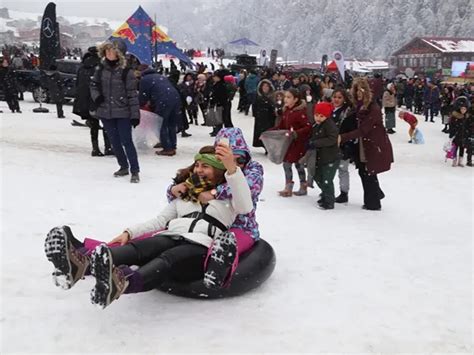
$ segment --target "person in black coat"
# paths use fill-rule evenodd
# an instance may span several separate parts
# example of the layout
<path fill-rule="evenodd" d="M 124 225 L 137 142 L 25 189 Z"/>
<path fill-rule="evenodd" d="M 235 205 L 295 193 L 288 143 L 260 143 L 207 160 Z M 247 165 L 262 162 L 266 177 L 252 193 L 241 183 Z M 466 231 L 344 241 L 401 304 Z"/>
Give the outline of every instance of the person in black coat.
<path fill-rule="evenodd" d="M 48 91 L 48 94 L 51 102 L 56 104 L 58 118 L 65 118 L 63 110 L 64 93 L 63 82 L 56 65 L 54 64 L 50 66 L 49 71 L 42 72 L 42 79 L 44 80 L 42 83 Z"/>
<path fill-rule="evenodd" d="M 104 154 L 100 151 L 98 141 L 98 134 L 101 129 L 98 119 L 94 116 L 92 111 L 93 103 L 90 92 L 90 86 L 91 78 L 94 74 L 95 68 L 100 62 L 97 49 L 96 47 L 90 47 L 82 59 L 82 64 L 77 73 L 76 82 L 76 94 L 73 106 L 73 113 L 85 120 L 90 129 L 92 148 L 91 156 L 104 156 Z M 105 149 L 105 155 L 112 155 L 114 154 L 105 130 L 103 130 L 103 134 Z"/>
<path fill-rule="evenodd" d="M 260 135 L 267 130 L 275 126 L 276 117 L 275 104 L 273 97 L 274 87 L 270 81 L 264 78 L 259 84 L 257 88 L 257 96 L 254 104 L 253 115 L 255 118 L 254 124 L 253 147 L 265 147 L 260 139 Z M 266 148 L 265 151 L 267 155 Z"/>
<path fill-rule="evenodd" d="M 21 113 L 18 100 L 18 87 L 14 71 L 12 67 L 11 67 L 7 58 L 4 58 L 1 60 L 2 64 L 0 68 L 0 83 L 4 92 L 5 100 L 13 114 L 16 110 L 16 112 Z"/>
<path fill-rule="evenodd" d="M 211 88 L 210 97 L 210 109 L 221 108 L 222 116 L 224 113 L 224 108 L 226 107 L 229 97 L 228 90 L 224 81 L 225 72 L 219 70 L 214 73 L 212 78 L 213 84 Z M 210 134 L 211 137 L 215 137 L 220 129 L 219 126 L 214 126 L 213 130 Z M 223 122 L 223 116 L 222 119 Z"/>
<path fill-rule="evenodd" d="M 247 76 L 247 72 L 244 70 L 242 70 L 239 75 L 239 81 L 238 86 L 239 96 L 238 111 L 240 112 L 244 112 L 247 105 L 247 93 L 245 87 L 245 81 Z"/>
<path fill-rule="evenodd" d="M 465 148 L 467 147 L 466 144 L 469 140 L 472 134 L 471 130 L 473 126 L 470 124 L 468 108 L 469 103 L 466 97 L 459 97 L 454 104 L 455 110 L 451 113 L 451 117 L 449 125 L 449 138 L 452 138 L 453 142 L 456 146 L 459 152 L 457 162 L 454 158 L 452 167 L 458 166 L 463 168 L 463 160 Z M 472 151 L 471 154 L 472 157 Z"/>

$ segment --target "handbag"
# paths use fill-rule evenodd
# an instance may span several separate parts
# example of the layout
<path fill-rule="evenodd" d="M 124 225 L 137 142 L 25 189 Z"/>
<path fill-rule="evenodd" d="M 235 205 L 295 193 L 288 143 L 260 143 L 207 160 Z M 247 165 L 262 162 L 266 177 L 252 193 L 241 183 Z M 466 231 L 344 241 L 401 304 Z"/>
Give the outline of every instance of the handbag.
<path fill-rule="evenodd" d="M 293 136 L 289 130 L 270 130 L 262 133 L 260 138 L 263 144 L 268 152 L 268 157 L 270 161 L 276 164 L 281 164 L 285 157 L 289 147 L 294 139 Z"/>
<path fill-rule="evenodd" d="M 215 106 L 210 108 L 209 108 L 205 122 L 206 126 L 218 126 L 222 124 L 223 124 L 223 107 L 221 106 Z"/>

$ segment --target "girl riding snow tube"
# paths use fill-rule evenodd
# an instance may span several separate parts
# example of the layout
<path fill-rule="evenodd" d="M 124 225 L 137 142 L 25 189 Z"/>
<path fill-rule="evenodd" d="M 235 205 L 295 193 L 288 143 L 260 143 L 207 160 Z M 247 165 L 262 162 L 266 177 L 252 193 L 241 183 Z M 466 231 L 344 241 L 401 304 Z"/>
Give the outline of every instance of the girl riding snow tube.
<path fill-rule="evenodd" d="M 64 289 L 69 289 L 84 276 L 88 268 L 97 281 L 91 292 L 91 303 L 104 308 L 123 294 L 144 292 L 155 288 L 165 282 L 173 268 L 185 260 L 196 260 L 196 265 L 202 265 L 212 243 L 217 243 L 221 246 L 208 260 L 204 283 L 207 287 L 223 286 L 235 259 L 237 251 L 235 237 L 229 229 L 238 215 L 250 213 L 254 208 L 250 189 L 241 168 L 237 164 L 231 148 L 223 142 L 214 146 L 203 147 L 196 156 L 192 165 L 179 171 L 175 181 L 186 184 L 187 188 L 178 198 L 170 202 L 158 216 L 146 222 L 128 228 L 111 242 L 120 242 L 121 246 L 111 248 L 104 244 L 99 245 L 89 257 L 85 245 L 74 237 L 70 228 L 66 226 L 53 228 L 48 234 L 45 243 L 45 252 L 48 260 L 54 264 L 53 280 L 56 285 Z M 204 204 L 200 202 L 198 196 L 205 191 L 217 190 L 225 182 L 230 193 L 227 199 L 213 199 Z M 163 231 L 151 237 L 142 239 L 136 237 L 159 230 Z M 132 269 L 131 265 L 137 265 L 139 269 Z"/>

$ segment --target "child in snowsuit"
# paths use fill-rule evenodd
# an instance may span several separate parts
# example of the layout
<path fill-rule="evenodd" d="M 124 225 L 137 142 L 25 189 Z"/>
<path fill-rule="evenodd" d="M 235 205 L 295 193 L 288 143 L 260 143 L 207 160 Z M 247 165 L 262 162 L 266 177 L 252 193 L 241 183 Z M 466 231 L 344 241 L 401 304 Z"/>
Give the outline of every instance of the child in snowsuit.
<path fill-rule="evenodd" d="M 416 117 L 412 114 L 406 111 L 400 111 L 398 117 L 408 123 L 410 127 L 408 132 L 410 139 L 407 143 L 412 143 L 413 141 L 415 130 L 418 123 L 418 121 Z"/>
<path fill-rule="evenodd" d="M 339 165 L 340 155 L 340 150 L 338 146 L 337 141 L 339 130 L 336 124 L 332 118 L 332 112 L 333 108 L 330 103 L 322 102 L 314 105 L 314 113 L 315 125 L 313 129 L 313 133 L 309 145 L 310 148 L 314 147 L 316 150 L 316 168 L 313 175 L 316 182 L 321 191 L 321 198 L 318 202 L 319 207 L 325 210 L 334 208 L 335 197 L 333 180 Z"/>

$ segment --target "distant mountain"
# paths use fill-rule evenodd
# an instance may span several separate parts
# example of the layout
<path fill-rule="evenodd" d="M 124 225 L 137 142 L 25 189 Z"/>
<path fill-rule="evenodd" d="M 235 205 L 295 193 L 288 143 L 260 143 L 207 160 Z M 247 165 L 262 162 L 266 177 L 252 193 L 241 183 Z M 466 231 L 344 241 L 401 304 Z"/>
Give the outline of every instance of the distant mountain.
<path fill-rule="evenodd" d="M 214 1 L 188 0 L 185 8 L 177 6 L 175 0 L 164 0 L 157 5 L 160 19 L 165 22 L 170 29 L 170 35 L 179 42 L 191 46 L 222 46 L 234 39 L 246 36 L 268 49 L 275 48 L 280 51 L 279 55 L 308 60 L 320 60 L 323 53 L 331 54 L 336 50 L 342 51 L 346 57 L 369 58 L 385 58 L 416 36 L 445 36 L 474 37 L 474 0 L 280 0 L 224 0 Z"/>

